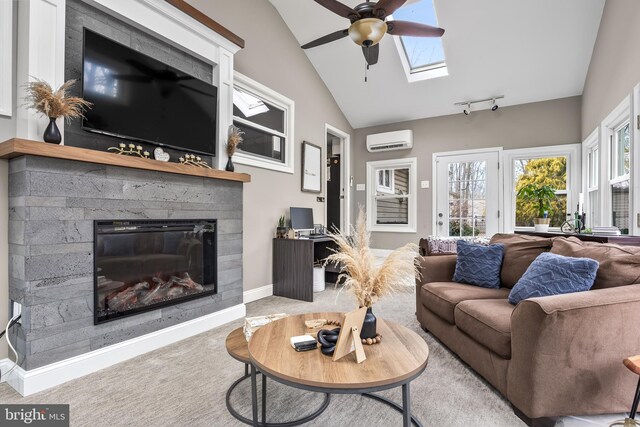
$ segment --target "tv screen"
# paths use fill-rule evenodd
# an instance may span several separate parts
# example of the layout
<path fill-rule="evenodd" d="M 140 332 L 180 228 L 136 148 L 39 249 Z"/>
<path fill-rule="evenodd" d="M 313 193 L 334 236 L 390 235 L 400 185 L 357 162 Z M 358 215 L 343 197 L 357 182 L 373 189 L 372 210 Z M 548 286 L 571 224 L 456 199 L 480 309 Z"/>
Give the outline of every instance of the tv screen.
<path fill-rule="evenodd" d="M 123 45 L 85 29 L 84 34 L 83 75 L 83 97 L 94 105 L 85 114 L 86 118 L 83 123 L 84 130 L 204 154 L 215 155 L 217 107 L 217 91 L 216 87 Z"/>
<path fill-rule="evenodd" d="M 313 210 L 310 208 L 290 207 L 291 228 L 295 230 L 313 230 L 314 228 Z"/>

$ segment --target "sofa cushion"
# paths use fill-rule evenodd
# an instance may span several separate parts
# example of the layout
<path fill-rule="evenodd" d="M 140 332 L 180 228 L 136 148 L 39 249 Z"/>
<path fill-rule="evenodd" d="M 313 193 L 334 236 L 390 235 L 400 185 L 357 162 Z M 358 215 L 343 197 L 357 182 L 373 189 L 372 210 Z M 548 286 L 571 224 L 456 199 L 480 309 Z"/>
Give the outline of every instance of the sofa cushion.
<path fill-rule="evenodd" d="M 584 257 L 594 259 L 600 263 L 593 289 L 601 289 L 640 283 L 640 247 L 632 246 L 624 246 L 606 243 L 590 242 L 584 242 L 574 237 L 567 238 L 554 238 L 552 251 L 550 252 L 566 256 L 577 257 Z"/>
<path fill-rule="evenodd" d="M 421 299 L 423 306 L 451 324 L 454 324 L 454 312 L 456 305 L 462 301 L 468 300 L 485 299 L 495 299 L 502 298 L 506 300 L 509 293 L 509 289 L 503 288 L 496 289 L 490 288 L 485 288 L 453 282 L 434 282 L 423 285 L 421 292 Z"/>
<path fill-rule="evenodd" d="M 510 303 L 514 305 L 523 300 L 529 298 L 564 294 L 589 290 L 593 285 L 598 267 L 598 262 L 592 259 L 568 257 L 552 253 L 542 253 L 534 261 L 511 291 L 508 298 Z"/>
<path fill-rule="evenodd" d="M 505 249 L 501 273 L 501 283 L 503 287 L 512 288 L 522 276 L 532 262 L 542 253 L 550 250 L 553 242 L 552 239 L 533 236 L 514 234 L 495 234 L 491 239 L 490 244 L 499 243 L 504 244 Z"/>
<path fill-rule="evenodd" d="M 515 307 L 509 303 L 506 299 L 490 299 L 488 300 L 469 300 L 461 302 L 456 306 L 454 315 L 456 327 L 465 333 L 476 341 L 500 356 L 506 359 L 511 358 L 511 315 Z"/>
<path fill-rule="evenodd" d="M 500 288 L 500 273 L 504 250 L 504 245 L 498 244 L 486 246 L 475 244 L 462 240 L 457 242 L 457 261 L 453 279 L 454 281 L 488 288 Z"/>

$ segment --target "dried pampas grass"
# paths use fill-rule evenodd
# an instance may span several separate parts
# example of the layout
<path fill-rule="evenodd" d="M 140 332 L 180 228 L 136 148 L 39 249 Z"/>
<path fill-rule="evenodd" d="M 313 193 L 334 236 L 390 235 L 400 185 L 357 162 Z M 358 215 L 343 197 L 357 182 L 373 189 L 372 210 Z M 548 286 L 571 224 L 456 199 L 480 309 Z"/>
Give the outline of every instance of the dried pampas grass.
<path fill-rule="evenodd" d="M 54 118 L 63 117 L 69 120 L 73 118 L 80 118 L 84 117 L 84 111 L 92 106 L 91 103 L 79 97 L 68 97 L 68 91 L 76 82 L 76 80 L 70 80 L 61 85 L 55 92 L 45 80 L 36 79 L 36 80 L 25 85 L 27 95 L 26 98 L 27 106 L 50 118 Z"/>
<path fill-rule="evenodd" d="M 243 139 L 242 135 L 245 133 L 237 127 L 233 125 L 230 131 L 226 148 L 227 155 L 231 157 L 235 154 L 238 146 L 242 143 Z"/>
<path fill-rule="evenodd" d="M 381 265 L 377 266 L 369 248 L 370 234 L 366 229 L 365 214 L 361 207 L 355 228 L 352 227 L 353 236 L 347 236 L 341 231 L 329 234 L 339 247 L 325 261 L 325 265 L 331 263 L 342 266 L 342 272 L 338 279 L 338 283 L 344 278 L 343 288 L 351 291 L 360 306 L 371 307 L 377 300 L 386 295 L 399 291 L 412 289 L 406 282 L 420 275 L 415 259 L 418 254 L 418 245 L 410 243 L 392 252 Z"/>

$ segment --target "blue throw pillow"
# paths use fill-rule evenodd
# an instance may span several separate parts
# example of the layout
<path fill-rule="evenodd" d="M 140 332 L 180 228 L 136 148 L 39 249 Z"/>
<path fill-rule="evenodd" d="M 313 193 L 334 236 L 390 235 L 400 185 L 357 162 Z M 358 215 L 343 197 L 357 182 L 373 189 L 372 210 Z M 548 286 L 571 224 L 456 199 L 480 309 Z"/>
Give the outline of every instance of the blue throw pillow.
<path fill-rule="evenodd" d="M 528 268 L 524 274 L 515 285 L 511 291 L 508 298 L 509 302 L 514 305 L 527 298 L 564 294 L 589 290 L 593 285 L 599 265 L 597 261 L 587 258 L 574 258 L 546 252 L 539 255 Z"/>
<path fill-rule="evenodd" d="M 500 288 L 500 274 L 504 250 L 504 244 L 495 244 L 487 246 L 471 243 L 460 239 L 457 243 L 457 261 L 453 280 L 457 282 L 469 284 L 487 288 Z"/>

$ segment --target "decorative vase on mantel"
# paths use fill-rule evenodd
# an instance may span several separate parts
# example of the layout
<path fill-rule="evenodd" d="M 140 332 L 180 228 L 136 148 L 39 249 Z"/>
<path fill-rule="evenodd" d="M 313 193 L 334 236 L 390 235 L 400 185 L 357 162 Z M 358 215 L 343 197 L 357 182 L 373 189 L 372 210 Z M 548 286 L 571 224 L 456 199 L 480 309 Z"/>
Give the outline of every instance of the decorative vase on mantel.
<path fill-rule="evenodd" d="M 43 140 L 48 143 L 56 144 L 60 144 L 62 140 L 62 136 L 56 123 L 57 118 L 53 117 L 49 117 L 50 121 L 44 132 L 43 136 Z"/>
<path fill-rule="evenodd" d="M 225 170 L 230 172 L 234 172 L 235 168 L 233 163 L 232 160 L 232 156 L 229 156 L 228 159 L 225 169 Z"/>
<path fill-rule="evenodd" d="M 375 338 L 377 334 L 376 332 L 377 326 L 377 321 L 375 316 L 372 312 L 372 307 L 367 307 L 367 309 L 361 331 L 360 336 L 363 339 L 371 338 Z"/>

